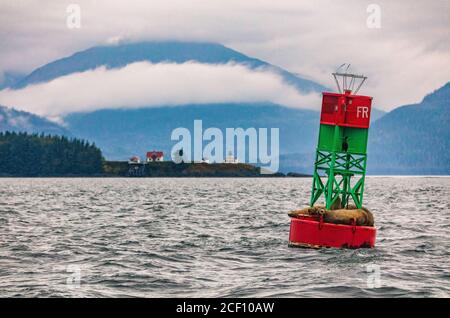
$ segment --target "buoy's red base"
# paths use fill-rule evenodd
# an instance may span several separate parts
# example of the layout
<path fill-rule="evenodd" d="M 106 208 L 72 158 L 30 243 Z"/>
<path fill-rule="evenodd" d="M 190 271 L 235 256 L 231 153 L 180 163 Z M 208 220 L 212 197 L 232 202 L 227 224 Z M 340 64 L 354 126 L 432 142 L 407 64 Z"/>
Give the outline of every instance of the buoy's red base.
<path fill-rule="evenodd" d="M 372 227 L 351 225 L 345 225 L 326 223 L 321 220 L 314 219 L 313 217 L 302 216 L 297 218 L 291 218 L 289 241 L 289 246 L 317 248 L 323 247 L 346 248 L 372 248 L 375 246 L 376 234 L 376 228 Z"/>

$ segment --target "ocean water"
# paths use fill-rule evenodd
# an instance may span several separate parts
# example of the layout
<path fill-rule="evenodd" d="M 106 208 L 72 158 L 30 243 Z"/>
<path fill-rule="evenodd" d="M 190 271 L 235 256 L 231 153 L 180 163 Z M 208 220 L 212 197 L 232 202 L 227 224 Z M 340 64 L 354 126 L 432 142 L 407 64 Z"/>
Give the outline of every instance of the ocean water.
<path fill-rule="evenodd" d="M 368 177 L 366 181 L 365 204 L 374 214 L 378 232 L 376 248 L 355 250 L 335 249 L 305 249 L 288 247 L 289 219 L 286 212 L 307 205 L 310 193 L 311 180 L 290 178 L 234 179 L 103 179 L 99 178 L 21 179 L 0 179 L 0 297 L 296 297 L 450 297 L 450 177 Z"/>

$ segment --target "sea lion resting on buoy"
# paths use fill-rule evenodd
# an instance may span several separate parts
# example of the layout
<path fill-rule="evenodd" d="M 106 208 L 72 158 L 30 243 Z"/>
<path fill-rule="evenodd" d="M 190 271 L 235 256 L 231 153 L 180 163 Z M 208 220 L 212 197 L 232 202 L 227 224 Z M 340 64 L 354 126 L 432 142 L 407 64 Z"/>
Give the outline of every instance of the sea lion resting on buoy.
<path fill-rule="evenodd" d="M 322 206 L 316 206 L 312 207 L 308 207 L 300 210 L 297 210 L 289 211 L 288 214 L 289 217 L 310 216 L 318 216 L 318 210 L 322 208 L 324 209 L 324 207 Z"/>
<path fill-rule="evenodd" d="M 353 225 L 354 224 L 358 226 L 374 226 L 374 219 L 372 213 L 367 209 L 363 207 L 361 209 L 357 209 L 357 208 L 353 206 L 346 209 L 330 210 L 326 210 L 323 216 L 324 222 L 339 224 Z"/>
<path fill-rule="evenodd" d="M 364 207 L 357 209 L 355 205 L 350 205 L 345 209 L 330 210 L 326 210 L 324 206 L 317 205 L 319 206 L 309 207 L 299 210 L 291 211 L 287 214 L 291 217 L 307 216 L 318 217 L 323 216 L 324 222 L 328 223 L 350 225 L 354 224 L 358 226 L 374 226 L 374 219 L 373 215 L 369 210 Z"/>

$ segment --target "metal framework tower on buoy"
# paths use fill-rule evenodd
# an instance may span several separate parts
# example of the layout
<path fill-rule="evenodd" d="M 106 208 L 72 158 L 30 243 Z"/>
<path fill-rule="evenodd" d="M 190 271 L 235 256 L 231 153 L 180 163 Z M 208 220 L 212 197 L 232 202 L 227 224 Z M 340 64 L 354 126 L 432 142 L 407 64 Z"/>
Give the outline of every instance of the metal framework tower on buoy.
<path fill-rule="evenodd" d="M 367 76 L 348 73 L 349 64 L 344 64 L 333 74 L 339 93 L 323 93 L 318 144 L 316 151 L 314 167 L 312 191 L 310 202 L 310 206 L 314 205 L 323 194 L 326 208 L 330 209 L 339 198 L 342 206 L 346 207 L 351 199 L 358 208 L 362 208 L 365 176 L 366 172 L 368 131 L 370 120 L 372 97 L 356 95 L 367 78 Z M 345 67 L 345 71 L 339 72 Z"/>
<path fill-rule="evenodd" d="M 372 103 L 372 96 L 356 95 L 366 80 L 366 76 L 348 72 L 350 64 L 343 64 L 333 75 L 338 91 L 337 93 L 323 92 L 318 142 L 316 150 L 310 206 L 300 210 L 290 211 L 291 223 L 289 237 L 289 245 L 303 247 L 329 247 L 350 248 L 375 247 L 376 230 L 372 213 L 362 206 L 366 171 L 368 133 Z M 322 198 L 324 205 L 319 204 Z"/>

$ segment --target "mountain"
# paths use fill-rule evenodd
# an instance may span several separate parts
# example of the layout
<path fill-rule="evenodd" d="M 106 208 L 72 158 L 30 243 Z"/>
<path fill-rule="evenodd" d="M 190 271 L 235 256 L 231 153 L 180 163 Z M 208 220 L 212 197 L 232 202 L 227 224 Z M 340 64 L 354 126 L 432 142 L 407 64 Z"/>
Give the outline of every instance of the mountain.
<path fill-rule="evenodd" d="M 105 156 L 110 159 L 126 159 L 132 155 L 144 155 L 147 150 L 162 150 L 169 155 L 172 147 L 177 141 L 170 141 L 171 133 L 175 128 L 184 127 L 192 131 L 194 120 L 201 119 L 205 130 L 209 127 L 218 127 L 225 134 L 225 128 L 280 128 L 280 153 L 311 152 L 317 140 L 317 129 L 319 122 L 319 113 L 314 111 L 294 109 L 268 103 L 258 103 L 256 104 L 223 104 L 197 105 L 119 110 L 103 110 L 87 113 L 80 113 L 68 115 L 64 119 L 72 133 L 79 137 L 94 141 L 102 149 Z"/>
<path fill-rule="evenodd" d="M 15 84 L 16 83 L 23 79 L 25 75 L 20 73 L 10 72 L 5 72 L 2 76 L 0 73 L 0 90 L 7 87 L 13 87 Z"/>
<path fill-rule="evenodd" d="M 173 129 L 179 127 L 192 127 L 194 119 L 203 119 L 205 125 L 222 128 L 231 127 L 280 127 L 282 135 L 288 140 L 282 142 L 281 151 L 286 152 L 310 151 L 316 140 L 315 136 L 318 119 L 318 112 L 289 109 L 271 104 L 208 104 L 206 105 L 185 105 L 173 107 L 150 108 L 119 110 L 102 110 L 89 113 L 69 114 L 64 119 L 71 132 L 77 136 L 94 141 L 101 147 L 106 157 L 110 159 L 126 159 L 132 154 L 143 154 L 150 148 L 161 149 L 168 152 L 174 143 L 170 141 L 170 134 Z M 137 61 L 149 61 L 153 63 L 167 62 L 180 63 L 191 61 L 214 64 L 235 63 L 244 64 L 251 68 L 265 67 L 281 75 L 285 81 L 303 92 L 329 90 L 321 85 L 258 59 L 250 57 L 219 44 L 191 42 L 144 42 L 93 47 L 47 64 L 35 70 L 14 83 L 10 88 L 17 89 L 32 84 L 49 81 L 58 77 L 95 68 L 103 65 L 109 68 L 118 68 Z M 302 128 L 305 139 L 299 142 L 297 131 L 299 124 Z"/>
<path fill-rule="evenodd" d="M 0 105 L 0 132 L 7 131 L 23 132 L 34 133 L 42 133 L 56 135 L 60 135 L 71 136 L 71 133 L 65 128 L 57 124 L 42 117 L 27 112 L 15 110 L 15 109 L 3 106 Z"/>
<path fill-rule="evenodd" d="M 118 110 L 100 110 L 95 112 L 71 114 L 63 118 L 71 132 L 77 136 L 90 140 L 94 140 L 103 151 L 106 158 L 118 160 L 123 160 L 133 155 L 143 156 L 148 150 L 163 150 L 169 157 L 171 149 L 176 142 L 169 139 L 174 128 L 184 127 L 192 131 L 194 120 L 198 119 L 202 120 L 204 130 L 209 127 L 217 127 L 225 134 L 226 128 L 279 128 L 280 136 L 281 171 L 285 172 L 294 171 L 306 173 L 312 170 L 314 151 L 317 141 L 320 114 L 316 111 L 288 108 L 278 105 L 267 103 L 256 103 L 254 104 L 232 104 L 186 105 L 182 106 Z M 378 115 L 384 114 L 380 111 Z"/>
<path fill-rule="evenodd" d="M 384 116 L 387 112 L 378 109 L 374 107 L 371 109 L 370 120 L 372 124 Z"/>
<path fill-rule="evenodd" d="M 168 62 L 179 63 L 191 61 L 196 61 L 200 63 L 215 64 L 222 64 L 232 62 L 244 64 L 251 68 L 266 67 L 280 74 L 284 80 L 303 92 L 318 91 L 324 91 L 325 87 L 312 81 L 304 79 L 299 76 L 255 58 L 250 57 L 219 44 L 213 43 L 187 42 L 141 42 L 139 43 L 134 43 L 93 47 L 47 64 L 35 70 L 27 76 L 15 83 L 11 88 L 21 88 L 31 84 L 49 81 L 58 77 L 77 72 L 81 72 L 93 69 L 103 65 L 109 68 L 119 68 L 131 63 L 141 61 L 148 61 L 154 63 Z"/>
<path fill-rule="evenodd" d="M 291 109 L 278 105 L 266 103 L 244 104 L 230 104 L 182 105 L 174 107 L 167 107 L 132 109 L 106 109 L 88 113 L 72 113 L 64 118 L 66 129 L 39 117 L 40 122 L 33 125 L 19 124 L 17 119 L 11 122 L 3 120 L 1 130 L 11 129 L 16 131 L 22 129 L 31 132 L 52 129 L 62 134 L 71 133 L 75 136 L 95 142 L 103 151 L 107 159 L 125 159 L 134 154 L 143 156 L 147 150 L 158 149 L 168 153 L 175 142 L 170 140 L 170 135 L 173 129 L 179 127 L 192 128 L 194 119 L 202 119 L 204 127 L 217 127 L 223 130 L 227 127 L 257 128 L 262 127 L 280 127 L 281 171 L 311 172 L 318 132 L 319 112 L 300 109 Z M 368 152 L 369 156 L 368 172 L 374 174 L 449 174 L 449 83 L 440 89 L 426 96 L 421 103 L 400 107 L 387 114 L 376 109 L 372 110 Z M 267 67 L 280 74 L 285 80 L 303 91 L 315 91 L 320 92 L 328 89 L 320 85 L 265 62 L 242 54 L 219 44 L 205 43 L 162 42 L 137 43 L 95 47 L 45 65 L 11 83 L 10 87 L 17 88 L 32 84 L 51 80 L 60 76 L 92 69 L 105 64 L 108 68 L 115 68 L 139 61 L 182 63 L 188 61 L 195 61 L 203 63 L 242 63 L 252 68 Z"/>
<path fill-rule="evenodd" d="M 395 109 L 381 118 L 372 125 L 369 135 L 368 160 L 368 172 L 376 174 L 450 174 L 450 82 L 441 88 L 428 95 L 418 104 L 403 106 Z"/>

